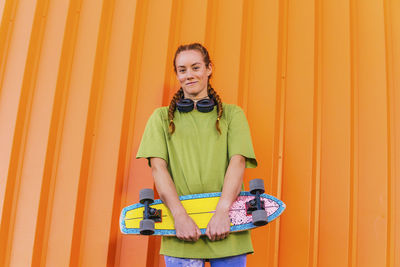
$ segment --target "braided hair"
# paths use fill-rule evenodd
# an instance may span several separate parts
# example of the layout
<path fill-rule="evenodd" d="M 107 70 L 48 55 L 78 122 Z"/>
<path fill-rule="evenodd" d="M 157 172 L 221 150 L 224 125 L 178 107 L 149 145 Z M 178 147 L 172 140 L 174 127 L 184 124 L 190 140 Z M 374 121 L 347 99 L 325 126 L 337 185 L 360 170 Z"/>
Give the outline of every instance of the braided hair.
<path fill-rule="evenodd" d="M 175 54 L 173 64 L 175 73 L 177 72 L 175 63 L 178 55 L 181 51 L 196 50 L 202 54 L 204 62 L 207 68 L 211 62 L 208 51 L 205 47 L 198 43 L 191 43 L 193 44 L 183 45 L 179 46 Z M 175 130 L 175 125 L 173 121 L 174 117 L 174 113 L 176 109 L 177 104 L 176 104 L 179 100 L 184 98 L 183 88 L 180 88 L 175 94 L 172 99 L 170 103 L 168 112 L 169 126 L 169 130 L 170 134 L 173 134 Z M 208 78 L 208 86 L 207 91 L 209 96 L 214 99 L 217 105 L 217 114 L 216 127 L 217 131 L 221 134 L 219 123 L 221 116 L 222 118 L 223 111 L 222 102 L 219 96 L 210 84 L 209 79 L 211 78 L 211 74 Z"/>
<path fill-rule="evenodd" d="M 175 125 L 173 121 L 174 117 L 174 113 L 176 109 L 177 104 L 176 103 L 185 96 L 184 95 L 182 88 L 180 88 L 175 94 L 172 99 L 170 103 L 168 111 L 169 127 L 169 131 L 172 135 L 174 133 L 175 129 Z"/>

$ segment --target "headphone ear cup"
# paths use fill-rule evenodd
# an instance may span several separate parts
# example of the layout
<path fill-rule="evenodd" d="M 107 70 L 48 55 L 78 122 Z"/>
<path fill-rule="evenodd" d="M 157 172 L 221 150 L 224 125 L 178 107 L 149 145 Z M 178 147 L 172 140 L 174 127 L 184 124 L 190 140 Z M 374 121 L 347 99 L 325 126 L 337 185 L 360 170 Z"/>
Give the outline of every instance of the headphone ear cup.
<path fill-rule="evenodd" d="M 201 112 L 205 113 L 209 112 L 213 110 L 215 105 L 216 105 L 213 99 L 214 98 L 209 98 L 211 99 L 205 99 L 199 100 L 196 104 L 197 110 Z"/>
<path fill-rule="evenodd" d="M 194 104 L 193 100 L 189 99 L 182 99 L 177 102 L 177 108 L 179 112 L 183 112 L 186 113 L 192 111 L 194 108 Z"/>

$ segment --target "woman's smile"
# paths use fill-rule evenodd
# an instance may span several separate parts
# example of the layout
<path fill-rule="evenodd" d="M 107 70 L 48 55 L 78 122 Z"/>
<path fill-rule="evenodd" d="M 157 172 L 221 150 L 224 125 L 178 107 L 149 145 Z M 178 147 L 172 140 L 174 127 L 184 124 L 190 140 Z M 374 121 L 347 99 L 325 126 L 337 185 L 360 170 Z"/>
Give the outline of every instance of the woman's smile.
<path fill-rule="evenodd" d="M 188 86 L 192 86 L 196 84 L 197 82 L 198 81 L 194 81 L 190 82 L 187 82 L 186 85 Z"/>

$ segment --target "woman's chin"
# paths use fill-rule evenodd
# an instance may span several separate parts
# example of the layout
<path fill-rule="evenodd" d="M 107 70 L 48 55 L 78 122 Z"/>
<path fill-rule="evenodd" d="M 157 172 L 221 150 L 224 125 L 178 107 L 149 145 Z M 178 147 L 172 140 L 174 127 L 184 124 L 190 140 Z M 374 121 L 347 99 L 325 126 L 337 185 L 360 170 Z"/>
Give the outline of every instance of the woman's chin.
<path fill-rule="evenodd" d="M 192 88 L 188 87 L 190 88 L 183 88 L 184 92 L 185 92 L 185 96 L 193 97 L 197 97 L 201 95 L 202 95 L 203 92 L 204 91 L 198 88 Z"/>

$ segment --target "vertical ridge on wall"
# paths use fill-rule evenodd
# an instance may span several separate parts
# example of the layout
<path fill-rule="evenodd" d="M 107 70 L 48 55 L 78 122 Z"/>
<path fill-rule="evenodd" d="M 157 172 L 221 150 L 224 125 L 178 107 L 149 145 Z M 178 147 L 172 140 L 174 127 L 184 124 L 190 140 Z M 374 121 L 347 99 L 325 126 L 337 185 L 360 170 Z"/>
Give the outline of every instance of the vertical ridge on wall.
<path fill-rule="evenodd" d="M 237 96 L 239 89 L 238 84 L 240 57 L 240 53 L 241 31 L 237 30 L 226 30 L 227 28 L 236 29 L 240 29 L 242 26 L 242 15 L 243 1 L 239 0 L 230 1 L 228 0 L 222 0 L 218 2 L 215 25 L 214 23 L 216 37 L 214 49 L 212 47 L 214 61 L 217 67 L 213 70 L 213 83 L 219 94 L 223 96 L 223 101 L 227 103 L 237 103 Z M 220 78 L 228 75 L 232 79 L 226 80 L 222 83 Z"/>
<path fill-rule="evenodd" d="M 400 266 L 400 254 L 395 252 L 400 250 L 400 238 L 398 238 L 400 231 L 400 213 L 398 212 L 400 205 L 400 172 L 399 168 L 400 164 L 400 120 L 399 111 L 400 99 L 400 23 L 400 16 L 397 15 L 400 10 L 400 3 L 397 1 L 388 1 L 385 2 L 387 38 L 386 37 L 387 47 L 386 61 L 387 63 L 387 78 L 388 92 L 387 94 L 389 123 L 390 138 L 389 142 L 391 146 L 389 150 L 391 155 L 388 160 L 390 176 L 389 185 L 388 185 L 390 206 L 389 208 L 391 217 L 388 218 L 388 242 L 389 242 L 387 266 L 394 267 Z"/>
<path fill-rule="evenodd" d="M 276 105 L 275 112 L 276 114 L 274 124 L 274 147 L 273 149 L 274 153 L 272 165 L 273 170 L 272 173 L 272 177 L 276 177 L 276 190 L 275 192 L 278 198 L 282 199 L 282 190 L 284 163 L 285 131 L 286 89 L 287 85 L 286 81 L 287 69 L 287 59 L 288 37 L 288 0 L 279 1 L 279 22 L 278 39 L 277 64 L 276 87 Z M 282 230 L 280 221 L 278 221 L 274 233 L 277 236 L 275 245 L 278 249 L 273 258 L 273 261 L 269 261 L 270 266 L 279 266 L 280 253 L 281 249 L 280 236 Z"/>
<path fill-rule="evenodd" d="M 288 22 L 288 51 L 287 80 L 285 120 L 285 158 L 284 173 L 285 177 L 282 187 L 283 191 L 292 193 L 282 195 L 288 207 L 285 217 L 287 221 L 281 221 L 281 227 L 285 233 L 281 235 L 282 249 L 280 264 L 291 266 L 297 265 L 306 266 L 309 262 L 309 257 L 311 241 L 310 231 L 312 231 L 310 222 L 312 214 L 311 192 L 313 179 L 312 174 L 313 116 L 315 69 L 314 65 L 315 19 L 315 8 L 314 1 L 306 1 L 301 3 L 288 1 L 288 13 L 291 18 Z M 298 257 L 290 257 L 295 249 Z M 297 221 L 297 223 L 289 226 L 288 221 Z M 298 188 L 293 192 L 291 188 Z M 301 225 L 308 225 L 302 228 Z"/>
<path fill-rule="evenodd" d="M 44 169 L 42 186 L 40 194 L 40 200 L 35 237 L 34 250 L 39 252 L 33 255 L 32 265 L 37 266 L 45 266 L 46 262 L 52 215 L 53 215 L 55 187 L 57 172 L 59 155 L 61 148 L 63 129 L 68 96 L 69 92 L 69 85 L 72 63 L 73 51 L 76 38 L 77 28 L 79 17 L 76 12 L 77 6 L 79 6 L 78 1 L 70 1 L 65 23 L 66 27 L 65 35 L 60 52 L 60 60 L 57 73 L 58 75 L 55 87 L 54 99 L 51 118 L 46 155 L 46 159 L 44 165 Z"/>
<path fill-rule="evenodd" d="M 386 70 L 387 98 L 386 96 L 387 106 L 387 115 L 388 127 L 387 132 L 388 134 L 387 139 L 388 141 L 387 146 L 388 158 L 387 162 L 388 176 L 388 197 L 387 242 L 386 265 L 388 267 L 395 267 L 395 246 L 396 248 L 395 239 L 396 234 L 395 219 L 396 201 L 395 197 L 396 179 L 396 174 L 395 170 L 396 162 L 395 163 L 396 156 L 395 152 L 396 148 L 395 124 L 394 115 L 395 115 L 394 102 L 395 97 L 394 90 L 395 83 L 394 74 L 394 68 L 393 37 L 392 23 L 393 19 L 391 9 L 392 11 L 391 1 L 385 0 L 384 3 L 385 32 Z"/>
<path fill-rule="evenodd" d="M 15 179 L 0 179 L 0 203 L 1 207 L 0 228 L 0 264 L 4 265 L 8 262 L 10 246 L 10 232 L 12 225 L 10 225 L 10 220 L 13 213 L 12 208 L 14 204 L 15 187 L 19 187 Z M 13 32 L 15 15 L 19 1 L 5 1 L 0 27 L 0 105 L 4 100 L 4 94 L 3 90 L 4 84 L 4 79 L 12 32 Z M 3 126 L 0 133 L 2 147 L 1 152 L 1 156 L 0 177 L 9 177 L 8 170 L 9 172 L 9 152 L 12 153 L 12 147 L 10 146 L 10 151 L 6 151 L 8 147 L 3 144 L 3 140 L 6 134 L 2 131 L 7 127 Z"/>
<path fill-rule="evenodd" d="M 241 34 L 240 65 L 238 81 L 239 86 L 237 103 L 242 107 L 245 113 L 247 113 L 248 100 L 249 96 L 250 76 L 251 47 L 253 28 L 254 26 L 252 22 L 253 18 L 254 1 L 243 1 L 243 9 L 241 30 Z"/>
<path fill-rule="evenodd" d="M 387 267 L 394 267 L 394 234 L 393 230 L 394 224 L 394 211 L 393 207 L 395 202 L 394 197 L 393 174 L 393 152 L 392 148 L 393 144 L 392 133 L 393 122 L 392 117 L 392 101 L 391 103 L 392 96 L 391 91 L 393 86 L 392 71 L 393 73 L 392 62 L 392 58 L 393 54 L 392 51 L 391 24 L 387 22 L 391 20 L 391 15 L 389 10 L 389 4 L 387 0 L 383 2 L 384 6 L 384 10 L 385 40 L 385 48 L 386 56 L 385 60 L 386 66 L 386 88 L 387 122 L 388 120 L 387 128 L 387 153 L 388 158 L 387 162 L 388 184 L 387 191 L 388 189 L 388 208 L 387 231 L 387 239 L 386 262 Z"/>
<path fill-rule="evenodd" d="M 322 25 L 322 7 L 323 1 L 319 0 L 315 0 L 314 37 L 314 85 L 313 130 L 312 175 L 311 202 L 310 227 L 311 228 L 310 235 L 310 241 L 309 262 L 308 266 L 313 267 L 318 266 L 319 230 L 320 212 L 321 170 L 321 157 L 322 119 L 322 78 L 322 52 L 321 50 L 323 45 L 321 33 Z"/>
<path fill-rule="evenodd" d="M 400 56 L 399 52 L 400 48 L 400 20 L 399 16 L 395 16 L 395 11 L 400 11 L 400 3 L 396 1 L 385 1 L 385 11 L 387 15 L 386 21 L 387 37 L 387 52 L 386 56 L 387 64 L 387 80 L 388 87 L 387 98 L 388 104 L 389 140 L 388 149 L 390 152 L 388 162 L 388 170 L 390 177 L 388 188 L 389 200 L 390 206 L 388 207 L 390 214 L 388 221 L 388 258 L 387 262 L 388 266 L 400 266 L 400 256 L 397 252 L 400 247 L 400 238 L 398 238 L 400 230 L 400 226 L 399 213 L 397 211 L 400 206 L 400 200 L 399 196 L 400 190 L 400 173 L 399 169 L 400 157 L 400 131 L 399 126 L 400 122 L 399 109 L 397 108 L 400 104 Z"/>
<path fill-rule="evenodd" d="M 138 96 L 140 81 L 140 66 L 142 65 L 144 45 L 144 38 L 146 26 L 146 18 L 149 6 L 148 1 L 137 1 L 134 3 L 135 9 L 134 17 L 132 21 L 134 25 L 131 41 L 126 94 L 125 98 L 121 139 L 117 177 L 122 180 L 120 185 L 116 184 L 116 193 L 114 199 L 113 218 L 118 219 L 122 208 L 129 203 L 128 189 L 129 179 L 133 178 L 129 171 L 131 164 L 130 160 L 134 157 L 134 153 L 135 119 L 138 113 L 137 106 L 139 101 Z M 125 238 L 121 236 L 118 225 L 114 225 L 114 229 L 110 232 L 117 240 L 115 245 L 110 239 L 109 254 L 109 262 L 114 263 L 115 266 L 124 266 L 129 264 L 129 259 L 127 253 L 137 250 L 145 245 L 147 251 L 148 241 L 142 240 L 134 242 L 134 240 Z M 138 260 L 138 264 L 146 264 L 146 260 Z M 140 256 L 139 252 L 136 256 Z"/>
<path fill-rule="evenodd" d="M 182 16 L 178 15 L 182 13 L 183 5 L 184 4 L 182 0 L 174 0 L 172 2 L 171 13 L 171 17 L 168 41 L 168 49 L 169 53 L 167 53 L 167 57 L 165 67 L 166 67 L 165 72 L 165 79 L 163 97 L 162 104 L 163 106 L 168 105 L 170 100 L 175 93 L 174 90 L 175 81 L 176 79 L 172 68 L 172 64 L 167 64 L 173 61 L 174 56 L 173 51 L 179 46 L 181 42 L 180 38 L 181 36 L 181 32 L 180 30 L 182 26 Z"/>
<path fill-rule="evenodd" d="M 216 30 L 217 17 L 219 5 L 219 1 L 208 0 L 207 3 L 207 8 L 206 17 L 207 15 L 206 21 L 205 40 L 204 42 L 211 56 L 215 54 L 215 41 L 217 37 Z"/>
<path fill-rule="evenodd" d="M 81 261 L 83 266 L 92 265 L 100 265 L 108 261 L 108 252 L 110 237 L 114 222 L 118 222 L 118 218 L 112 218 L 113 210 L 113 202 L 118 170 L 118 160 L 121 141 L 124 107 L 126 92 L 126 83 L 128 76 L 129 59 L 126 55 L 131 47 L 130 40 L 125 36 L 132 36 L 133 24 L 126 23 L 133 15 L 132 11 L 135 6 L 129 1 L 125 2 L 128 6 L 116 1 L 107 3 L 103 6 L 97 39 L 96 57 L 95 61 L 100 60 L 101 62 L 95 62 L 95 66 L 101 65 L 98 70 L 94 69 L 93 79 L 100 82 L 96 85 L 96 81 L 92 82 L 93 89 L 101 90 L 96 107 L 96 119 L 91 130 L 93 139 L 88 176 L 83 230 L 82 247 L 83 256 Z M 105 44 L 99 46 L 99 42 Z"/>
<path fill-rule="evenodd" d="M 387 188 L 387 129 L 386 84 L 384 18 L 383 2 L 368 2 L 357 1 L 357 34 L 358 40 L 357 51 L 359 56 L 357 60 L 357 75 L 364 78 L 357 80 L 358 89 L 359 129 L 358 144 L 359 153 L 358 157 L 359 163 L 359 175 L 358 214 L 364 219 L 358 222 L 358 248 L 359 254 L 357 258 L 358 262 L 361 266 L 377 266 L 385 263 L 386 258 L 387 230 L 388 201 Z M 374 257 L 368 257 L 373 253 Z M 375 235 L 370 233 L 375 231 Z"/>
<path fill-rule="evenodd" d="M 42 255 L 37 255 L 36 261 L 42 266 L 53 265 L 55 264 L 66 265 L 70 262 L 71 251 L 74 249 L 72 245 L 73 225 L 76 203 L 76 188 L 79 170 L 80 152 L 81 152 L 79 142 L 81 138 L 76 138 L 77 142 L 70 140 L 69 135 L 71 134 L 70 127 L 71 116 L 70 109 L 74 102 L 72 98 L 75 93 L 73 89 L 75 73 L 74 68 L 75 56 L 78 50 L 79 36 L 79 31 L 81 24 L 81 18 L 82 0 L 73 0 L 68 3 L 65 17 L 65 26 L 61 24 L 59 27 L 64 29 L 64 34 L 60 39 L 61 44 L 58 52 L 60 57 L 57 72 L 56 89 L 54 100 L 49 139 L 46 162 L 46 169 L 44 175 L 44 181 L 49 181 L 48 185 L 42 184 L 41 200 L 41 208 L 43 225 L 39 226 L 42 230 L 37 230 L 36 241 L 36 248 L 41 249 Z M 51 247 L 56 247 L 63 248 L 61 253 L 52 250 Z M 78 159 L 73 159 L 70 157 L 73 152 L 79 152 L 74 156 Z M 77 129 L 80 124 L 77 119 L 75 122 Z M 65 202 L 66 197 L 71 201 Z M 66 142 L 69 146 L 66 150 Z M 62 205 L 62 211 L 58 207 Z M 82 97 L 83 102 L 86 97 Z M 73 132 L 77 135 L 78 131 Z M 65 216 L 65 219 L 60 218 Z"/>
<path fill-rule="evenodd" d="M 16 126 L 14 131 L 12 151 L 10 156 L 9 171 L 7 179 L 8 182 L 6 187 L 3 214 L 2 213 L 1 232 L 2 253 L 0 256 L 0 262 L 6 266 L 12 261 L 12 251 L 17 247 L 14 242 L 15 236 L 15 225 L 18 223 L 16 218 L 20 209 L 18 211 L 17 206 L 20 201 L 20 187 L 23 177 L 22 173 L 25 156 L 25 151 L 31 115 L 31 111 L 37 74 L 37 68 L 39 60 L 44 23 L 42 19 L 42 12 L 45 12 L 45 5 L 38 3 L 33 10 L 33 20 L 26 61 L 21 88 L 21 94 L 19 100 L 18 111 L 16 121 Z M 29 249 L 29 236 L 27 239 L 28 253 L 33 253 L 32 249 Z M 25 256 L 25 263 L 30 263 L 29 254 Z"/>
<path fill-rule="evenodd" d="M 37 218 L 34 236 L 33 250 L 34 252 L 32 256 L 32 266 L 44 266 L 45 262 L 47 247 L 48 227 L 50 226 L 49 221 L 51 210 L 51 206 L 54 190 L 54 173 L 51 172 L 53 166 L 48 166 L 53 164 L 53 153 L 51 152 L 54 148 L 55 142 L 53 129 L 54 131 L 59 127 L 55 127 L 54 117 L 50 116 L 48 118 L 49 126 L 51 130 L 47 132 L 47 145 L 44 149 L 43 168 L 41 187 L 39 194 L 38 208 L 37 213 Z M 42 27 L 42 32 L 47 31 L 42 34 L 41 43 L 43 43 L 43 50 L 40 55 L 42 63 L 46 60 L 45 51 L 46 41 L 45 35 L 48 34 L 48 24 L 52 23 L 52 21 L 48 22 L 52 17 L 49 13 L 49 1 L 41 1 L 38 6 L 39 11 L 38 18 L 40 20 L 46 20 L 46 29 L 43 29 L 44 25 Z M 61 104 L 58 102 L 49 102 L 48 109 L 53 111 L 51 115 L 57 114 L 57 108 L 55 108 L 54 103 Z M 55 97 L 54 101 L 57 97 L 57 91 L 55 88 L 53 92 L 45 91 L 48 94 Z M 42 75 L 40 75 L 40 79 L 37 86 L 44 91 L 47 86 L 41 85 L 41 79 Z M 56 41 L 57 37 L 52 40 Z M 41 92 L 38 89 L 38 94 Z"/>
<path fill-rule="evenodd" d="M 3 14 L 6 2 L 5 0 L 1 0 L 0 3 L 0 18 L 4 17 L 3 16 Z"/>
<path fill-rule="evenodd" d="M 252 112 L 252 108 L 248 106 L 251 98 L 249 94 L 252 83 L 251 81 L 252 77 L 252 73 L 259 71 L 251 65 L 251 61 L 256 65 L 251 51 L 253 49 L 252 45 L 254 41 L 255 22 L 257 15 L 253 12 L 256 4 L 255 1 L 242 1 L 242 13 L 241 24 L 238 30 L 240 33 L 240 41 L 239 68 L 237 79 L 238 88 L 237 99 L 234 99 L 234 103 L 240 106 L 248 117 Z M 267 246 L 270 244 L 264 241 L 263 244 L 258 248 L 270 253 L 271 248 Z M 248 172 L 243 176 L 243 181 L 246 186 L 248 185 L 249 177 Z M 266 188 L 269 188 L 266 179 L 262 176 L 257 178 L 263 178 Z M 250 255 L 248 262 L 250 266 L 254 260 Z M 261 235 L 268 235 L 269 233 L 266 228 Z M 252 236 L 253 240 L 258 238 L 260 234 Z M 258 158 L 257 151 L 256 152 L 256 158 Z M 266 254 L 270 256 L 274 254 Z"/>
<path fill-rule="evenodd" d="M 104 92 L 104 82 L 106 67 L 108 61 L 109 45 L 115 1 L 103 1 L 101 11 L 101 15 L 99 23 L 99 31 L 97 39 L 96 50 L 93 73 L 90 92 L 90 101 L 88 109 L 88 113 L 85 134 L 81 168 L 78 189 L 77 202 L 74 225 L 74 233 L 72 239 L 71 266 L 85 265 L 89 262 L 95 262 L 94 259 L 88 259 L 87 252 L 85 248 L 87 228 L 88 212 L 87 196 L 88 192 L 88 180 L 93 178 L 93 164 L 97 138 L 98 130 L 99 115 Z M 94 248 L 92 245 L 91 249 L 93 252 Z"/>
<path fill-rule="evenodd" d="M 351 128 L 350 116 L 351 110 L 350 105 L 351 101 L 350 96 L 351 89 L 350 74 L 350 40 L 349 27 L 350 23 L 349 4 L 347 0 L 339 1 L 322 1 L 320 5 L 322 22 L 320 26 L 321 40 L 321 64 L 320 68 L 322 97 L 321 108 L 322 131 L 321 138 L 321 168 L 319 233 L 318 266 L 330 267 L 343 266 L 348 266 L 349 225 L 350 221 L 349 203 L 350 197 L 350 148 L 351 140 L 350 136 Z"/>
<path fill-rule="evenodd" d="M 2 40 L 0 43 L 0 98 L 2 95 L 2 91 L 4 75 L 7 59 L 11 38 L 12 31 L 13 31 L 15 15 L 18 6 L 19 0 L 13 1 L 4 1 L 4 4 L 2 18 L 0 21 L 0 40 Z"/>
<path fill-rule="evenodd" d="M 358 208 L 358 165 L 358 134 L 359 136 L 358 127 L 358 94 L 357 65 L 358 51 L 356 46 L 357 34 L 357 22 L 356 11 L 357 9 L 356 0 L 349 0 L 350 8 L 350 30 L 351 68 L 350 72 L 351 82 L 351 112 L 350 116 L 351 120 L 351 137 L 350 176 L 351 180 L 350 185 L 350 206 L 349 210 L 350 214 L 349 243 L 349 266 L 357 266 L 357 250 L 358 216 L 357 212 Z"/>

